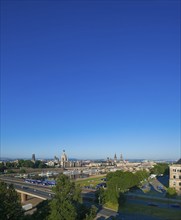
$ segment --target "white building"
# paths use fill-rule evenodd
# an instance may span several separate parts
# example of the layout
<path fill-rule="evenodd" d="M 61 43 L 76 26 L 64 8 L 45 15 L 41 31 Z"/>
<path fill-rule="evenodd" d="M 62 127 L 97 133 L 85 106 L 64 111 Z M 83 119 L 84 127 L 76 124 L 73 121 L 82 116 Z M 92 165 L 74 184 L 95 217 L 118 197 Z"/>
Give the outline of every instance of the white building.
<path fill-rule="evenodd" d="M 67 161 L 68 163 L 68 158 L 66 154 L 65 155 L 65 150 L 63 150 L 63 154 L 61 156 L 60 161 L 61 167 L 65 168 L 66 166 Z"/>

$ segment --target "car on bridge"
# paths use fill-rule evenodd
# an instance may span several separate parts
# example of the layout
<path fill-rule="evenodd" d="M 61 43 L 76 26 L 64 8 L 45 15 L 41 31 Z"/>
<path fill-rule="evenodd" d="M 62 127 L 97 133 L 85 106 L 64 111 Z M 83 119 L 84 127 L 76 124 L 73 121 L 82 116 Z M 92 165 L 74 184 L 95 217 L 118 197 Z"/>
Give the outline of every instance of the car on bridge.
<path fill-rule="evenodd" d="M 20 187 L 23 189 L 28 189 L 28 187 L 23 185 Z"/>

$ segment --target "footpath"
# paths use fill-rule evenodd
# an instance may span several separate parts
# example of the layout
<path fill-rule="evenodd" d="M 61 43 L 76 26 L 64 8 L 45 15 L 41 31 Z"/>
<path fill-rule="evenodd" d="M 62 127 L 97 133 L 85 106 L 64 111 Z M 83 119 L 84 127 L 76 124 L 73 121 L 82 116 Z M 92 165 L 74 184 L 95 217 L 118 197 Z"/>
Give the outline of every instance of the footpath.
<path fill-rule="evenodd" d="M 175 199 L 168 198 L 164 198 L 152 195 L 153 196 L 149 195 L 143 195 L 134 193 L 130 193 L 130 192 L 126 194 L 126 196 L 134 198 L 140 198 L 145 199 L 156 200 L 165 202 L 170 203 L 170 202 L 173 203 L 181 203 L 181 198 Z"/>

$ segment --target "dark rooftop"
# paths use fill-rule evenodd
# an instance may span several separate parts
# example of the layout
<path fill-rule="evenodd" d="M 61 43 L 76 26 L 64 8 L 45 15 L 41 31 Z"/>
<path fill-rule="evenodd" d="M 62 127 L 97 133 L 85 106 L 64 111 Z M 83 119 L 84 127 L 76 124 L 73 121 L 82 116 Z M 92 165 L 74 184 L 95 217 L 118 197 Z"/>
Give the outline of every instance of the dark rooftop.
<path fill-rule="evenodd" d="M 177 164 L 181 164 L 181 159 L 180 159 L 175 163 Z"/>

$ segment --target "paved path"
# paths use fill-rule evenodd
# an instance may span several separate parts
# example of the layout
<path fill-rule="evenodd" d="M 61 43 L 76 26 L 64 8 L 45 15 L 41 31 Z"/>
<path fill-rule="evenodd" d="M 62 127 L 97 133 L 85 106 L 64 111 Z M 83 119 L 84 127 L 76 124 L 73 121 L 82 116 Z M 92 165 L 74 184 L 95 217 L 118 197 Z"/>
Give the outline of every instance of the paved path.
<path fill-rule="evenodd" d="M 139 214 L 125 214 L 124 212 L 124 214 L 113 211 L 108 209 L 102 208 L 101 208 L 96 217 L 95 220 L 109 220 L 113 219 L 120 220 L 161 220 L 160 218 L 149 216 L 147 216 Z"/>
<path fill-rule="evenodd" d="M 171 208 L 169 209 L 181 210 L 181 205 L 177 203 L 175 203 L 175 205 L 177 204 L 177 206 L 175 206 L 177 207 L 173 206 L 173 203 L 169 204 L 171 203 L 165 203 L 157 201 L 156 202 L 152 200 L 150 201 L 149 199 L 148 201 L 137 198 L 135 198 L 133 199 L 128 197 L 126 203 L 142 205 L 147 206 L 147 207 L 150 206 L 150 207 L 153 206 L 166 209 Z"/>
<path fill-rule="evenodd" d="M 154 200 L 158 200 L 163 201 L 168 203 L 171 202 L 177 203 L 181 203 L 181 198 L 179 199 L 174 199 L 164 198 L 156 196 L 152 195 L 154 196 L 147 195 L 143 195 L 135 193 L 130 193 L 130 192 L 126 194 L 128 196 L 134 198 L 141 198 Z"/>

